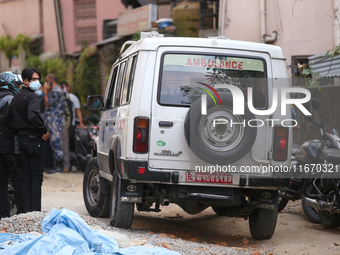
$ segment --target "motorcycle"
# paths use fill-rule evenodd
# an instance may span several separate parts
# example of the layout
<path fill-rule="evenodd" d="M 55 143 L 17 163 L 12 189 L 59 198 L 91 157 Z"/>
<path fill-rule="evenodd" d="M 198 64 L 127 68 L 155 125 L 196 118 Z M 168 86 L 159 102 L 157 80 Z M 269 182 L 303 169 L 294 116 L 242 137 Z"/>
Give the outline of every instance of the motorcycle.
<path fill-rule="evenodd" d="M 79 121 L 75 120 L 77 125 L 74 134 L 74 142 L 75 146 L 74 151 L 70 151 L 70 156 L 71 170 L 73 165 L 79 170 L 84 172 L 88 162 L 90 160 L 95 138 L 97 137 L 98 121 L 93 115 L 83 117 L 85 123 L 88 122 L 90 123 L 85 130 L 79 127 Z"/>
<path fill-rule="evenodd" d="M 314 146 L 316 152 L 312 160 L 316 167 L 316 173 L 312 173 L 308 171 L 309 176 L 309 180 L 312 184 L 316 192 L 312 194 L 305 183 L 304 185 L 304 193 L 305 197 L 304 200 L 307 205 L 317 210 L 322 225 L 326 228 L 337 228 L 340 224 L 340 190 L 339 192 L 340 182 L 338 165 L 340 165 L 340 140 L 339 131 L 333 128 L 332 133 L 327 133 L 324 128 L 321 119 L 321 114 L 319 112 L 320 118 L 318 122 L 310 118 L 309 120 L 318 128 L 323 139 L 322 143 L 315 144 L 309 143 L 308 146 Z M 312 102 L 313 109 L 319 111 L 319 104 L 314 98 Z M 304 169 L 309 170 L 311 169 Z"/>
<path fill-rule="evenodd" d="M 290 200 L 294 201 L 302 199 L 302 206 L 303 210 L 306 215 L 312 222 L 316 223 L 320 223 L 318 212 L 314 208 L 307 205 L 304 201 L 304 194 L 303 189 L 306 181 L 307 183 L 307 188 L 310 193 L 314 193 L 315 190 L 312 184 L 311 180 L 304 178 L 298 172 L 297 176 L 290 179 L 289 186 L 280 188 L 278 193 L 279 195 L 278 212 L 282 211 Z M 308 163 L 307 159 L 301 156 L 302 151 L 300 146 L 296 144 L 293 144 L 292 149 L 292 156 L 291 160 L 292 164 L 295 168 L 295 172 L 300 169 L 303 169 L 304 165 Z M 314 147 L 307 147 L 307 150 L 312 150 Z M 308 151 L 308 154 L 312 154 L 314 151 Z"/>

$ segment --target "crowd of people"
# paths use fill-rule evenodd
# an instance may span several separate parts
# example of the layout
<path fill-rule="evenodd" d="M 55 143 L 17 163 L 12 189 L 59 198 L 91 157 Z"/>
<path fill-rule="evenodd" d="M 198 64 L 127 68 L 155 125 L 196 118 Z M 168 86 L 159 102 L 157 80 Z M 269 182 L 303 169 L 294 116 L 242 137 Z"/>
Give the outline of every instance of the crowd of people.
<path fill-rule="evenodd" d="M 79 100 L 76 96 L 69 92 L 69 86 L 67 82 L 58 83 L 56 76 L 49 73 L 45 78 L 45 82 L 41 84 L 41 74 L 36 68 L 28 67 L 22 71 L 21 75 L 17 75 L 11 72 L 0 73 L 0 193 L 0 218 L 10 216 L 10 208 L 7 195 L 8 182 L 10 177 L 14 189 L 14 193 L 18 214 L 33 211 L 41 211 L 41 189 L 44 169 L 47 173 L 64 172 L 71 171 L 70 166 L 69 150 L 74 148 L 74 139 L 72 139 L 76 125 L 75 116 L 77 115 L 81 128 L 87 128 L 83 123 Z"/>

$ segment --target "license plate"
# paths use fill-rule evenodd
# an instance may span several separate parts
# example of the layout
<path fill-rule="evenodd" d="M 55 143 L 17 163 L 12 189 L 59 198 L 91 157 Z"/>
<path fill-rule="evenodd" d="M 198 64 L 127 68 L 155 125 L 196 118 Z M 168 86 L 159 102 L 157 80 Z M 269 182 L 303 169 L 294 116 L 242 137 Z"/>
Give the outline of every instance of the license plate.
<path fill-rule="evenodd" d="M 214 174 L 206 173 L 208 174 L 203 173 L 191 172 L 187 172 L 186 175 L 186 181 L 189 182 L 194 182 L 213 183 L 224 183 L 231 184 L 232 182 L 232 176 L 230 175 L 224 174 L 220 174 L 212 173 Z"/>

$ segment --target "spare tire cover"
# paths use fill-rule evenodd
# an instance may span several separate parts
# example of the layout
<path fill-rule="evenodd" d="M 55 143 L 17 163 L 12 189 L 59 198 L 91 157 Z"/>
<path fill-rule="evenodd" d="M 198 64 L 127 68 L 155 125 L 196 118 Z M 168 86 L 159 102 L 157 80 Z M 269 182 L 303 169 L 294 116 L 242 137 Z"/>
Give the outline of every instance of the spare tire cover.
<path fill-rule="evenodd" d="M 211 97 L 207 97 L 207 115 L 201 115 L 201 99 L 195 101 L 186 115 L 185 126 L 185 136 L 187 143 L 191 150 L 196 156 L 205 161 L 212 164 L 221 164 L 221 165 L 233 163 L 244 157 L 252 147 L 255 141 L 257 132 L 257 128 L 248 126 L 248 121 L 256 118 L 250 111 L 245 101 L 244 104 L 244 115 L 234 115 L 232 110 L 233 102 L 232 94 L 227 92 L 220 92 L 219 94 L 223 105 L 215 105 L 215 103 Z M 235 124 L 236 122 L 243 124 Z M 252 125 L 256 125 L 254 122 Z"/>

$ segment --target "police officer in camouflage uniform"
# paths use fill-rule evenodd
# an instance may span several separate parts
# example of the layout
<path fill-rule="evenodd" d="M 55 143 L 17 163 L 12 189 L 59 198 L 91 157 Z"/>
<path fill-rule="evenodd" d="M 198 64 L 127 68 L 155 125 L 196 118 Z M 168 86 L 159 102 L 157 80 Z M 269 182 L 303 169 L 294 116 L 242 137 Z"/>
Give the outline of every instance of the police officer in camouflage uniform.
<path fill-rule="evenodd" d="M 44 97 L 46 107 L 45 110 L 45 123 L 49 131 L 50 135 L 50 141 L 51 147 L 53 151 L 54 161 L 54 168 L 47 171 L 49 173 L 58 172 L 62 172 L 63 168 L 63 159 L 62 136 L 63 124 L 64 102 L 64 95 L 62 90 L 58 84 L 55 75 L 48 73 L 44 87 L 45 92 Z"/>

